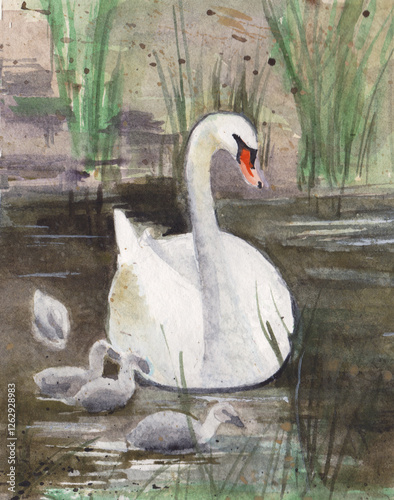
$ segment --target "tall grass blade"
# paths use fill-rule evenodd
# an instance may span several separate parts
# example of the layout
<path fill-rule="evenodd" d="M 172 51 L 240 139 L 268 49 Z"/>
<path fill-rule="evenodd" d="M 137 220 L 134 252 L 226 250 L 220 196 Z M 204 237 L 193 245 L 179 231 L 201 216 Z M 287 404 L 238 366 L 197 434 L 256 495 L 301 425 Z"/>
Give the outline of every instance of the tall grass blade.
<path fill-rule="evenodd" d="M 161 85 L 163 96 L 167 111 L 168 117 L 170 124 L 172 133 L 175 134 L 178 130 L 174 120 L 173 111 L 173 101 L 170 93 L 168 89 L 166 78 L 162 67 L 160 59 L 156 51 L 152 51 L 153 55 L 155 59 L 157 65 L 157 69 Z"/>
<path fill-rule="evenodd" d="M 193 124 L 195 117 L 195 95 L 193 87 L 193 81 L 191 67 L 191 60 L 188 46 L 188 42 L 186 34 L 186 29 L 184 17 L 183 1 L 179 0 L 178 3 L 180 15 L 181 27 L 183 42 L 183 46 L 185 54 L 186 73 L 188 78 L 190 98 L 191 102 L 190 107 L 190 115 L 189 124 Z"/>
<path fill-rule="evenodd" d="M 267 321 L 265 327 L 261 313 L 258 295 L 257 286 L 257 281 L 256 283 L 256 297 L 257 311 L 260 325 L 265 337 L 274 353 L 278 361 L 279 366 L 282 366 L 283 362 L 283 357 L 276 339 L 275 335 L 269 322 Z"/>

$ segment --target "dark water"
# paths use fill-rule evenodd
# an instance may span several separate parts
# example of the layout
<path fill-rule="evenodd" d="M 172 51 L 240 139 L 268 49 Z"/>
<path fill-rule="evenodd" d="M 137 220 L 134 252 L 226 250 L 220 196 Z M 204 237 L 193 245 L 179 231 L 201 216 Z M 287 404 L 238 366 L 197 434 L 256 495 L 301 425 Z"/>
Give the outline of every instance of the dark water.
<path fill-rule="evenodd" d="M 343 211 L 340 219 L 321 216 L 300 208 L 296 203 L 219 202 L 218 217 L 223 228 L 246 239 L 268 255 L 281 271 L 298 303 L 301 319 L 293 342 L 294 354 L 278 380 L 259 389 L 232 394 L 194 395 L 189 400 L 192 412 L 200 418 L 214 401 L 230 401 L 245 424 L 243 431 L 222 424 L 213 442 L 211 454 L 170 457 L 126 450 L 124 436 L 145 416 L 161 409 L 181 409 L 184 403 L 176 393 L 162 391 L 150 386 L 139 387 L 125 408 L 109 414 L 92 415 L 83 410 L 39 396 L 32 375 L 49 366 L 86 366 L 90 346 L 97 339 L 104 337 L 108 293 L 116 263 L 111 203 L 98 208 L 93 199 L 74 203 L 71 210 L 66 201 L 18 199 L 3 201 L 0 232 L 1 339 L 3 348 L 1 406 L 5 408 L 7 383 L 15 383 L 17 390 L 18 490 L 25 497 L 40 498 L 50 490 L 61 489 L 54 498 L 82 498 L 90 493 L 99 498 L 134 498 L 142 493 L 165 498 L 282 498 L 388 498 L 392 495 L 393 413 L 392 355 L 393 351 L 393 290 L 394 214 L 389 205 L 377 203 L 361 210 Z M 33 339 L 31 332 L 31 311 L 33 294 L 37 288 L 61 301 L 71 313 L 72 332 L 66 350 L 57 352 L 49 351 Z M 2 475 L 9 471 L 7 463 L 2 462 Z"/>

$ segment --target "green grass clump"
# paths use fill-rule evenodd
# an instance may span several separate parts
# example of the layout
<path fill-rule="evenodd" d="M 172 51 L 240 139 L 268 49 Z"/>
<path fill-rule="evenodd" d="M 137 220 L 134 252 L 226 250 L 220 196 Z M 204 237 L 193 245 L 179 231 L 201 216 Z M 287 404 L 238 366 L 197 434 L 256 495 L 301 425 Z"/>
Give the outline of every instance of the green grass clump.
<path fill-rule="evenodd" d="M 300 189 L 306 186 L 309 193 L 319 178 L 325 179 L 330 187 L 339 187 L 343 190 L 347 182 L 365 173 L 373 139 L 375 135 L 379 112 L 389 97 L 389 92 L 380 85 L 393 52 L 393 10 L 388 15 L 378 8 L 376 0 L 346 0 L 342 3 L 335 0 L 330 5 L 320 2 L 306 2 L 299 0 L 284 0 L 279 4 L 270 0 L 262 0 L 264 12 L 276 42 L 276 53 L 283 58 L 287 88 L 293 94 L 302 132 L 300 143 L 298 173 L 298 182 Z M 374 82 L 367 81 L 371 61 L 379 55 L 380 66 L 374 72 Z"/>
<path fill-rule="evenodd" d="M 54 64 L 58 83 L 60 99 L 71 102 L 72 116 L 67 116 L 68 126 L 71 136 L 73 156 L 84 161 L 86 170 L 92 171 L 99 165 L 105 165 L 111 159 L 118 132 L 116 127 L 110 126 L 121 110 L 123 87 L 123 71 L 119 54 L 116 65 L 109 79 L 105 75 L 109 50 L 109 41 L 112 26 L 119 0 L 96 0 L 90 4 L 89 14 L 81 16 L 75 1 L 71 0 L 40 0 L 51 31 L 54 49 Z"/>
<path fill-rule="evenodd" d="M 182 0 L 178 0 L 178 15 L 174 5 L 173 10 L 173 21 L 175 38 L 177 61 L 175 71 L 168 67 L 167 76 L 157 51 L 153 51 L 166 107 L 171 131 L 174 136 L 174 143 L 172 155 L 172 164 L 173 170 L 172 174 L 175 182 L 179 199 L 185 194 L 184 175 L 184 166 L 183 168 L 185 150 L 188 134 L 198 112 L 198 108 L 202 97 L 197 95 L 194 86 L 192 75 L 190 54 L 186 32 L 183 5 Z M 186 74 L 186 80 L 184 77 L 184 67 Z M 184 89 L 187 85 L 188 90 Z"/>

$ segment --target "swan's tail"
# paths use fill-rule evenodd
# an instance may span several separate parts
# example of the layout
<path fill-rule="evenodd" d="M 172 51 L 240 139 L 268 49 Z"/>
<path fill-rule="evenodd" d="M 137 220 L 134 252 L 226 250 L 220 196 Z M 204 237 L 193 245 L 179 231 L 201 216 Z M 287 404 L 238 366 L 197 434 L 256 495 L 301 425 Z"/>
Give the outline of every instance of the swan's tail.
<path fill-rule="evenodd" d="M 114 214 L 115 235 L 120 257 L 122 261 L 127 261 L 134 258 L 141 249 L 138 236 L 135 229 L 126 216 L 124 212 L 115 208 Z"/>

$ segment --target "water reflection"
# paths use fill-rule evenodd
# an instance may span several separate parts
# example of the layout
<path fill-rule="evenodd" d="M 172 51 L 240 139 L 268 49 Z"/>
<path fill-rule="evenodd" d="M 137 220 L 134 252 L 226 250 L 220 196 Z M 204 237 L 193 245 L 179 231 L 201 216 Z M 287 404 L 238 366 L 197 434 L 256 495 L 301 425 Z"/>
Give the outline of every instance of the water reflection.
<path fill-rule="evenodd" d="M 54 498 L 70 498 L 77 493 L 105 490 L 106 498 L 132 498 L 143 491 L 168 493 L 169 498 L 185 497 L 186 486 L 192 499 L 198 490 L 202 498 L 241 498 L 241 492 L 248 497 L 278 498 L 292 492 L 300 497 L 306 493 L 308 485 L 323 498 L 342 498 L 349 490 L 366 492 L 372 496 L 389 492 L 391 476 L 385 452 L 392 442 L 390 402 L 393 398 L 392 377 L 392 306 L 393 300 L 392 241 L 387 235 L 393 228 L 393 217 L 386 213 L 375 217 L 334 221 L 302 220 L 288 211 L 283 218 L 262 206 L 222 205 L 219 210 L 222 224 L 265 251 L 280 269 L 296 298 L 302 315 L 302 323 L 294 343 L 294 356 L 279 379 L 267 386 L 256 390 L 228 395 L 195 395 L 189 400 L 192 413 L 201 417 L 214 402 L 230 401 L 247 427 L 237 433 L 224 425 L 211 444 L 211 452 L 203 455 L 167 456 L 126 449 L 125 434 L 147 415 L 160 410 L 181 410 L 181 402 L 177 393 L 161 391 L 151 386 L 137 387 L 135 395 L 125 408 L 115 412 L 95 415 L 37 395 L 32 375 L 48 366 L 85 365 L 91 344 L 104 335 L 108 291 L 115 268 L 116 253 L 111 231 L 111 206 L 105 206 L 100 216 L 90 215 L 90 223 L 83 211 L 72 221 L 63 205 L 24 208 L 8 209 L 8 215 L 17 227 L 3 227 L 0 237 L 0 284 L 6 315 L 3 320 L 4 340 L 13 355 L 6 358 L 3 368 L 5 374 L 15 374 L 18 404 L 19 479 L 26 494 L 39 495 L 51 490 Z M 32 339 L 30 309 L 34 292 L 38 287 L 67 305 L 72 317 L 72 334 L 66 350 L 59 353 L 47 352 Z M 36 238 L 37 224 L 49 236 L 74 235 L 83 237 L 64 238 L 62 246 L 41 245 L 31 246 L 31 237 Z M 89 228 L 98 238 L 86 237 Z M 52 240 L 58 238 L 38 238 L 37 241 Z M 336 232 L 343 227 L 346 234 Z"/>

